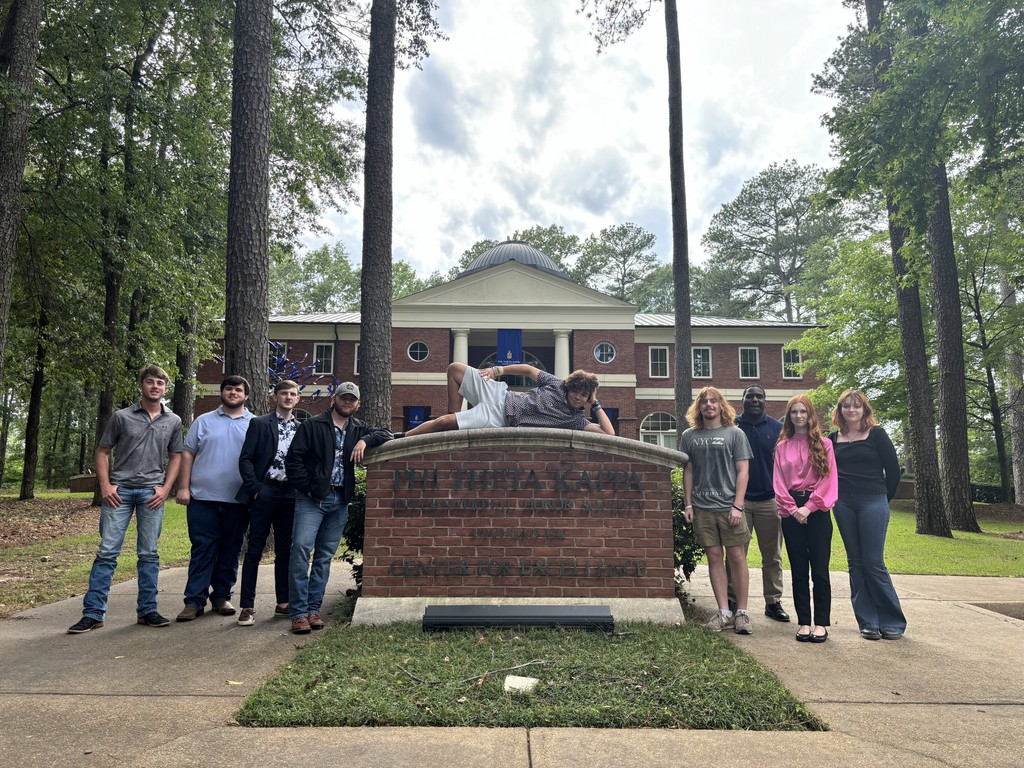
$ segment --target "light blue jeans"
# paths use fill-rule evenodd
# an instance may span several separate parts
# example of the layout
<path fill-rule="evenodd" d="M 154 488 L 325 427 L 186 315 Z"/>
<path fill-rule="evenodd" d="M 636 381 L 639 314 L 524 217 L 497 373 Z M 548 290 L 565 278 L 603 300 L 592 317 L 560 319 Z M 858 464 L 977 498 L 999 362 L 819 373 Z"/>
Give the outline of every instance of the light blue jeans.
<path fill-rule="evenodd" d="M 341 501 L 341 492 L 334 490 L 319 502 L 304 494 L 297 494 L 296 499 L 290 559 L 289 586 L 289 613 L 293 619 L 320 612 L 331 568 L 331 562 L 339 546 L 348 513 L 348 504 Z"/>
<path fill-rule="evenodd" d="M 83 616 L 102 621 L 108 608 L 108 597 L 113 575 L 129 524 L 134 512 L 137 522 L 137 552 L 138 590 L 137 615 L 141 617 L 157 610 L 157 586 L 159 570 L 158 540 L 162 529 L 163 505 L 154 510 L 145 506 L 155 493 L 154 487 L 132 488 L 117 486 L 121 504 L 114 509 L 103 503 L 100 514 L 100 545 L 90 573 L 88 590 L 84 598 Z"/>
<path fill-rule="evenodd" d="M 847 493 L 840 496 L 834 508 L 834 515 L 847 553 L 852 606 L 861 631 L 867 629 L 902 633 L 906 628 L 907 623 L 884 560 L 884 547 L 890 513 L 886 494 Z"/>

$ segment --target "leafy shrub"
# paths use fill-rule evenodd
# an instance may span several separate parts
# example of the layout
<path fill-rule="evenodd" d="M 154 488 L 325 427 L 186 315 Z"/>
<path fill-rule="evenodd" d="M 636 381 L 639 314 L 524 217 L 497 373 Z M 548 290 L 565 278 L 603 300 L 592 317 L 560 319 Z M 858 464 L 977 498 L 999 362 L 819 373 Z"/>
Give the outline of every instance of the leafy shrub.
<path fill-rule="evenodd" d="M 362 579 L 362 563 L 355 563 L 356 558 L 363 552 L 365 537 L 365 527 L 366 469 L 358 465 L 355 469 L 356 484 L 353 497 L 348 506 L 348 517 L 343 532 L 347 550 L 342 556 L 343 561 L 349 563 L 352 567 L 353 576 L 357 586 L 361 585 Z"/>
<path fill-rule="evenodd" d="M 673 545 L 677 587 L 681 587 L 682 579 L 689 581 L 691 576 L 703 554 L 703 549 L 697 543 L 692 524 L 686 522 L 684 513 L 685 503 L 685 496 L 683 484 L 683 477 L 684 469 L 680 468 L 672 471 L 673 524 Z"/>

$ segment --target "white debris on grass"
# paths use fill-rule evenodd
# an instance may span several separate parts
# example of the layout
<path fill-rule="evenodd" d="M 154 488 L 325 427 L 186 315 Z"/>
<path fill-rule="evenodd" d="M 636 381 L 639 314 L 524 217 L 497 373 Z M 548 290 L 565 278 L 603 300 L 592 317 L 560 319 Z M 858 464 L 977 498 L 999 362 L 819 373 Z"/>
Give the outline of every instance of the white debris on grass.
<path fill-rule="evenodd" d="M 539 682 L 539 679 L 531 677 L 525 677 L 513 675 L 509 675 L 505 677 L 504 686 L 504 691 L 508 693 L 519 694 L 530 694 Z"/>

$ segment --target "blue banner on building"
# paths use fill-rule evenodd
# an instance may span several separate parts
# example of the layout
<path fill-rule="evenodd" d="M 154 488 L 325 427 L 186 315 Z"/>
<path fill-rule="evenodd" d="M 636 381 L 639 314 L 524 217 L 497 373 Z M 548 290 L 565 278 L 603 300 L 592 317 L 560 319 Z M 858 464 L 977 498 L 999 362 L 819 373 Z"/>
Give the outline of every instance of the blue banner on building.
<path fill-rule="evenodd" d="M 510 330 L 505 330 L 498 330 L 497 335 L 497 347 L 496 364 L 504 366 L 505 365 L 519 364 L 523 362 L 522 347 L 522 329 Z"/>

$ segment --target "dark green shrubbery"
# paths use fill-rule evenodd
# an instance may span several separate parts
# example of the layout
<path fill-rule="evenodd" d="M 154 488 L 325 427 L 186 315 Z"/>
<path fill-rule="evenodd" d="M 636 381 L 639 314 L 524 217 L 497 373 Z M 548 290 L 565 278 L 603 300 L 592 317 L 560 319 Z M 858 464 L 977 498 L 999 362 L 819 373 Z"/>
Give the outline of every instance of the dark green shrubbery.
<path fill-rule="evenodd" d="M 677 586 L 681 585 L 682 579 L 689 581 L 690 577 L 703 554 L 703 550 L 697 543 L 692 524 L 686 522 L 684 515 L 685 500 L 683 482 L 684 469 L 680 468 L 673 471 L 672 475 L 673 521 L 673 544 Z"/>
<path fill-rule="evenodd" d="M 703 552 L 696 542 L 692 525 L 685 522 L 684 513 L 683 469 L 676 469 L 672 473 L 673 523 L 673 550 L 678 584 L 684 579 L 689 580 Z M 342 559 L 352 565 L 354 577 L 357 585 L 362 583 L 362 564 L 354 562 L 363 550 L 365 525 L 365 469 L 357 466 L 355 494 L 348 507 L 348 519 L 343 532 L 348 551 L 342 555 Z"/>

